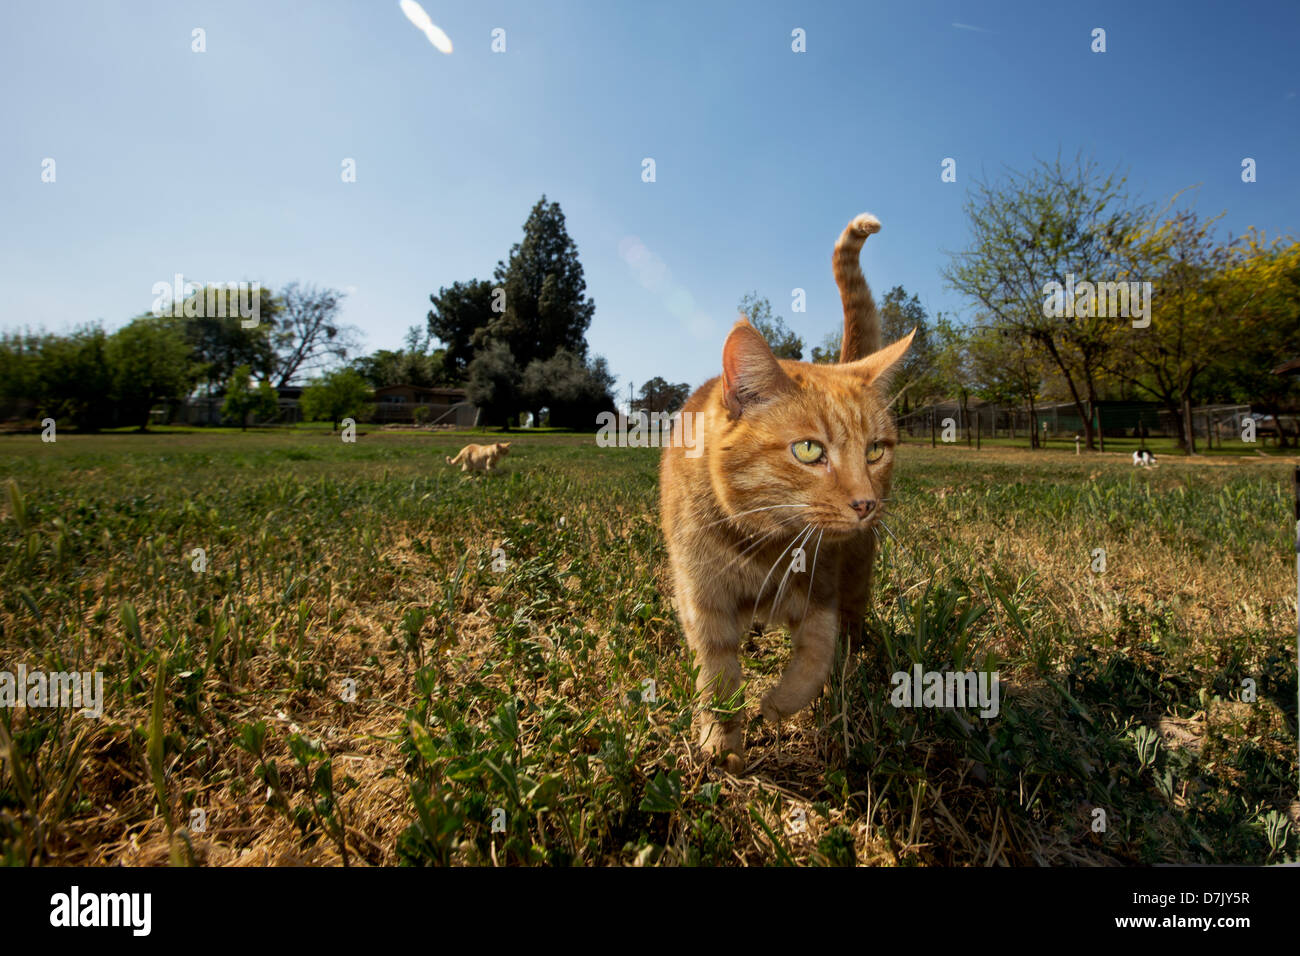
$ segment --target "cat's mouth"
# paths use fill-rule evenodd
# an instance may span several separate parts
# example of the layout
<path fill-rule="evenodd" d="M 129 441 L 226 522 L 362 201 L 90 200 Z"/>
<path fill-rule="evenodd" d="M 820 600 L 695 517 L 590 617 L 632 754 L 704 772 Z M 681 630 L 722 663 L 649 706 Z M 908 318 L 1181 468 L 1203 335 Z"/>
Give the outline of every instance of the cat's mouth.
<path fill-rule="evenodd" d="M 845 541 L 864 536 L 870 533 L 876 528 L 878 523 L 875 517 L 851 522 L 839 520 L 820 526 L 819 530 L 823 532 L 827 541 Z"/>
<path fill-rule="evenodd" d="M 883 507 L 877 506 L 861 518 L 857 512 L 845 514 L 838 512 L 813 516 L 813 523 L 825 536 L 827 540 L 843 541 L 861 537 L 868 534 L 881 534 L 887 530 L 883 524 L 885 513 Z"/>
<path fill-rule="evenodd" d="M 760 506 L 727 516 L 730 524 L 747 536 L 778 537 L 784 535 L 808 532 L 821 535 L 827 542 L 839 542 L 851 540 L 873 532 L 879 533 L 884 509 L 877 508 L 863 518 L 853 512 L 845 514 L 831 509 L 818 509 L 808 504 L 786 504 Z"/>

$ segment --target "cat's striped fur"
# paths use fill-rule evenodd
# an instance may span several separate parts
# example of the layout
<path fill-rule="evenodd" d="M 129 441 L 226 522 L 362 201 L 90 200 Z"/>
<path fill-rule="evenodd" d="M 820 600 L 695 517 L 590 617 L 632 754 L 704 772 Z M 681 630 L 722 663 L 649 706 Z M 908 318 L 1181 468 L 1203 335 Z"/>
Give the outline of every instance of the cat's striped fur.
<path fill-rule="evenodd" d="M 702 385 L 681 410 L 696 417 L 697 456 L 687 457 L 675 442 L 661 456 L 661 512 L 673 577 L 676 608 L 699 669 L 697 684 L 702 706 L 700 744 L 734 771 L 743 768 L 743 713 L 717 714 L 715 702 L 733 697 L 743 683 L 738 653 L 741 640 L 755 620 L 792 628 L 792 657 L 778 685 L 762 698 L 761 713 L 772 722 L 799 711 L 818 695 L 828 674 L 839 630 L 859 625 L 870 586 L 875 527 L 887 499 L 897 434 L 883 384 L 910 344 L 910 336 L 882 350 L 877 310 L 857 260 L 864 239 L 881 228 L 873 216 L 861 215 L 850 223 L 836 244 L 832 264 L 845 312 L 840 365 L 818 365 L 778 359 L 747 320 L 738 321 L 723 346 L 722 375 Z M 806 555 L 797 571 L 792 555 Z M 822 458 L 810 460 L 815 445 Z"/>

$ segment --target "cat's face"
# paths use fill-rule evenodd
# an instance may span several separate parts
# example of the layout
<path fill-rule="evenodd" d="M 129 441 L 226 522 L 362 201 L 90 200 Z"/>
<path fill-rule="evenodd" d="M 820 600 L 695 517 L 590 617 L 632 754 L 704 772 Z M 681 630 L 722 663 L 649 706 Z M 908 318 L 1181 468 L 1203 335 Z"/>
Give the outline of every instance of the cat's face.
<path fill-rule="evenodd" d="M 752 327 L 737 325 L 724 350 L 723 400 L 731 423 L 710 467 L 720 499 L 737 524 L 757 533 L 786 530 L 791 535 L 807 526 L 833 540 L 869 532 L 879 519 L 889 494 L 897 433 L 883 388 L 886 371 L 905 353 L 910 337 L 858 362 L 841 365 L 778 364 Z"/>
<path fill-rule="evenodd" d="M 497 443 L 496 448 L 501 456 L 505 456 L 509 452 L 510 442 L 504 442 L 502 443 Z"/>

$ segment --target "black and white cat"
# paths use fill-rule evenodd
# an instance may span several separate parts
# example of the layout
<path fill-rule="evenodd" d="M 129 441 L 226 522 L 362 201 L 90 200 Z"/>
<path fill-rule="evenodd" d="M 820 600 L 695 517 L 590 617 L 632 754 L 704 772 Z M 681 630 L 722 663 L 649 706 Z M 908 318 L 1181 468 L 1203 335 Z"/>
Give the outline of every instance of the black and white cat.
<path fill-rule="evenodd" d="M 1133 452 L 1133 465 L 1138 466 L 1147 467 L 1156 463 L 1156 458 L 1149 450 L 1144 449 Z"/>

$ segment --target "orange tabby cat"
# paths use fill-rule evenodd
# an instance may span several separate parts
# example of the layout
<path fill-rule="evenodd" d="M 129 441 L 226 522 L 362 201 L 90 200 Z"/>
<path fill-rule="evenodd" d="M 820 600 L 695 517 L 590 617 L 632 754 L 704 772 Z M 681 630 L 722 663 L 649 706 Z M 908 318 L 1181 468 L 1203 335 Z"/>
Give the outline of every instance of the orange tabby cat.
<path fill-rule="evenodd" d="M 775 722 L 802 709 L 819 694 L 830 670 L 840 626 L 860 623 L 869 593 L 875 549 L 873 532 L 888 497 L 897 433 L 884 388 L 890 370 L 905 354 L 915 333 L 881 350 L 878 315 L 858 262 L 863 240 L 880 229 L 877 219 L 863 213 L 848 225 L 833 250 L 833 270 L 844 306 L 844 332 L 838 366 L 776 359 L 761 335 L 744 318 L 736 323 L 723 346 L 722 375 L 702 385 L 686 403 L 682 414 L 693 414 L 703 454 L 688 458 L 678 443 L 664 449 L 661 460 L 661 508 L 678 613 L 699 669 L 697 685 L 703 709 L 700 745 L 734 772 L 744 769 L 742 716 L 738 708 L 728 717 L 717 716 L 710 704 L 732 700 L 743 681 L 737 651 L 753 621 L 790 626 L 793 635 L 791 659 L 778 685 L 760 702 L 763 718 Z"/>
<path fill-rule="evenodd" d="M 462 473 L 470 469 L 477 470 L 490 471 L 502 457 L 508 453 L 511 442 L 504 442 L 490 445 L 471 444 L 464 447 L 455 458 L 445 458 L 448 464 L 461 464 Z"/>

